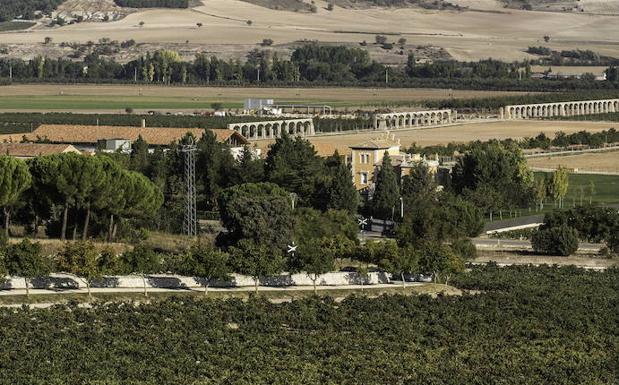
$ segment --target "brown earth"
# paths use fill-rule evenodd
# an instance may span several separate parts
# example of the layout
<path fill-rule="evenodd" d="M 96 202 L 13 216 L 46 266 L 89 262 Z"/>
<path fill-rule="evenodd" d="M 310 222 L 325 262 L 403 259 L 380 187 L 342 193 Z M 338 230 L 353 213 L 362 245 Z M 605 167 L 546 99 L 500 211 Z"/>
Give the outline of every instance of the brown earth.
<path fill-rule="evenodd" d="M 580 122 L 558 121 L 503 121 L 499 122 L 487 122 L 460 124 L 438 128 L 403 130 L 392 131 L 391 134 L 395 135 L 395 140 L 399 139 L 403 147 L 407 147 L 415 143 L 421 146 L 447 144 L 451 142 L 464 143 L 476 140 L 503 139 L 511 138 L 516 139 L 534 136 L 542 132 L 551 137 L 558 131 L 570 133 L 586 130 L 590 132 L 598 132 L 613 127 L 617 123 L 607 122 Z M 379 132 L 364 132 L 358 133 L 318 136 L 310 138 L 311 142 L 316 145 L 318 151 L 323 155 L 332 154 L 336 149 L 342 154 L 350 153 L 349 146 L 361 143 L 365 141 L 379 137 L 386 134 Z M 264 140 L 255 142 L 259 148 L 266 149 L 273 141 Z"/>
<path fill-rule="evenodd" d="M 572 169 L 577 169 L 580 171 L 607 172 L 614 173 L 619 173 L 619 151 L 596 153 L 588 153 L 575 155 L 561 156 L 554 156 L 534 158 L 530 158 L 526 161 L 531 167 L 557 169 L 560 165 Z"/>
<path fill-rule="evenodd" d="M 85 85 L 32 84 L 4 86 L 0 87 L 0 96 L 31 96 L 60 95 L 109 96 L 122 95 L 149 96 L 190 97 L 216 97 L 223 102 L 230 101 L 241 102 L 247 98 L 272 98 L 278 100 L 300 100 L 346 102 L 359 102 L 365 104 L 374 102 L 438 100 L 448 98 L 480 98 L 487 97 L 525 94 L 525 92 L 453 90 L 423 88 L 419 89 L 410 88 L 404 89 L 358 88 L 270 88 L 194 87 L 169 87 L 136 85 Z"/>
<path fill-rule="evenodd" d="M 104 36 L 119 41 L 134 39 L 139 43 L 176 43 L 241 45 L 259 43 L 265 38 L 273 39 L 276 44 L 286 44 L 304 39 L 357 44 L 363 41 L 373 42 L 376 34 L 386 34 L 391 42 L 403 37 L 412 45 L 428 45 L 445 48 L 450 55 L 459 60 L 475 60 L 491 57 L 508 61 L 532 57 L 524 52 L 528 46 L 545 45 L 554 50 L 586 48 L 607 56 L 619 56 L 619 17 L 565 12 L 543 12 L 497 9 L 490 11 L 435 11 L 412 8 L 385 8 L 351 9 L 336 7 L 334 11 L 326 11 L 326 1 L 316 0 L 317 13 L 277 11 L 236 0 L 203 0 L 204 5 L 184 10 L 156 9 L 139 11 L 117 21 L 105 23 L 81 23 L 52 29 L 46 28 L 0 34 L 0 43 L 40 44 L 47 35 L 57 42 L 76 42 L 97 41 Z M 552 39 L 546 44 L 543 39 L 546 34 Z M 201 29 L 195 25 L 199 22 L 204 23 Z"/>

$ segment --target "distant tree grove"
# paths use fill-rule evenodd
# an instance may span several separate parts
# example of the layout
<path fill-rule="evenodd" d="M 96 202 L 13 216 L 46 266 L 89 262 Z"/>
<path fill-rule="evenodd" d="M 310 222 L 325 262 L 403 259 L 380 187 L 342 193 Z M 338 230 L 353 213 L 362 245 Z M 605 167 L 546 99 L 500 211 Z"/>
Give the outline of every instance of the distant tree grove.
<path fill-rule="evenodd" d="M 37 12 L 39 12 L 43 15 L 50 15 L 53 10 L 65 0 L 21 0 L 17 1 L 13 0 L 0 0 L 0 22 L 9 21 L 13 20 L 15 18 L 19 17 L 26 20 L 34 20 L 37 16 Z"/>
<path fill-rule="evenodd" d="M 233 85 L 255 84 L 268 85 L 380 85 L 394 87 L 423 87 L 477 89 L 507 89 L 537 91 L 554 91 L 580 89 L 598 89 L 617 90 L 617 81 L 598 81 L 573 79 L 561 80 L 535 80 L 528 77 L 530 73 L 529 64 L 525 62 L 506 63 L 490 59 L 474 62 L 440 61 L 420 64 L 412 57 L 407 64 L 398 68 L 389 68 L 389 78 L 384 77 L 388 67 L 371 59 L 366 49 L 342 46 L 324 46 L 312 41 L 294 49 L 290 59 L 280 58 L 277 53 L 256 49 L 250 52 L 244 61 L 234 59 L 226 60 L 203 53 L 198 53 L 192 61 L 184 61 L 177 52 L 166 50 L 155 51 L 124 64 L 105 57 L 97 50 L 89 53 L 80 61 L 65 59 L 51 59 L 41 56 L 26 61 L 18 59 L 0 59 L 0 77 L 7 78 L 12 74 L 12 81 L 113 82 L 132 82 L 162 84 L 210 84 Z"/>
<path fill-rule="evenodd" d="M 98 224 L 107 223 L 107 238 L 112 239 L 115 234 L 118 222 L 130 219 L 148 219 L 158 211 L 163 202 L 163 196 L 158 187 L 140 173 L 124 169 L 110 158 L 103 156 L 86 156 L 70 153 L 56 155 L 42 156 L 26 161 L 0 155 L 0 162 L 3 173 L 0 183 L 0 204 L 3 208 L 5 234 L 9 235 L 11 212 L 18 212 L 18 222 L 27 224 L 35 236 L 40 225 L 44 222 L 50 235 L 55 235 L 67 240 L 70 230 L 75 240 L 80 232 L 83 239 L 88 238 L 93 215 L 99 216 Z"/>

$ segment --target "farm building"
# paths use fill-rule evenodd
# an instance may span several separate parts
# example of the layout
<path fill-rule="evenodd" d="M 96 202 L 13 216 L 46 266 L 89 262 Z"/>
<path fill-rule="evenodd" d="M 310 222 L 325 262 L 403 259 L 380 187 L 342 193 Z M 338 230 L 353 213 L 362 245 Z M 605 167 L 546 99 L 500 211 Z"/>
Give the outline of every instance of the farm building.
<path fill-rule="evenodd" d="M 199 128 L 154 128 L 119 126 L 90 126 L 68 125 L 42 125 L 29 134 L 0 135 L 0 141 L 9 142 L 18 142 L 23 140 L 34 141 L 43 141 L 55 144 L 71 144 L 80 150 L 93 153 L 98 147 L 106 151 L 125 151 L 140 137 L 152 147 L 166 147 L 173 143 L 178 141 L 188 134 L 192 134 L 196 139 L 200 139 L 205 133 L 205 129 Z M 211 129 L 210 131 L 215 135 L 218 141 L 228 144 L 235 156 L 241 153 L 244 146 L 250 144 L 243 136 L 234 130 L 222 129 Z"/>
<path fill-rule="evenodd" d="M 400 178 L 410 174 L 411 170 L 417 165 L 421 163 L 425 164 L 429 169 L 431 173 L 436 174 L 439 168 L 439 162 L 436 160 L 430 160 L 418 154 L 411 154 L 402 152 L 400 142 L 393 139 L 393 137 L 386 136 L 382 138 L 370 140 L 357 145 L 350 146 L 351 154 L 348 160 L 351 167 L 351 171 L 353 175 L 353 183 L 358 190 L 372 190 L 375 182 L 375 174 L 382 164 L 385 153 L 389 154 L 392 165 Z"/>
<path fill-rule="evenodd" d="M 49 155 L 64 153 L 73 153 L 82 154 L 79 150 L 72 145 L 68 144 L 31 143 L 0 143 L 0 155 L 6 155 L 21 159 L 30 159 L 38 156 Z"/>

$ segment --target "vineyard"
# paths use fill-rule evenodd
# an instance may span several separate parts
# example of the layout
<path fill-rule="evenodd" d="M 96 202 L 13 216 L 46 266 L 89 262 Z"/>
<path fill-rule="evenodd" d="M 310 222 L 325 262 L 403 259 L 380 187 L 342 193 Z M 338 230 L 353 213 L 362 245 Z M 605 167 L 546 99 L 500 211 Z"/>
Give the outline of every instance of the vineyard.
<path fill-rule="evenodd" d="M 456 286 L 482 293 L 453 297 L 406 296 L 396 295 L 370 299 L 353 295 L 339 304 L 328 298 L 311 298 L 277 305 L 256 297 L 248 301 L 175 299 L 147 304 L 108 303 L 86 308 L 71 305 L 40 309 L 2 309 L 0 313 L 0 384 L 349 384 L 615 384 L 619 347 L 617 306 L 619 299 L 619 271 L 591 272 L 574 268 L 540 267 L 499 268 L 489 265 L 456 278 Z"/>
<path fill-rule="evenodd" d="M 85 114 L 63 113 L 0 113 L 0 134 L 24 133 L 32 131 L 42 124 L 85 125 L 120 126 L 130 126 L 139 127 L 144 119 L 148 127 L 206 128 L 226 128 L 227 124 L 263 120 L 269 119 L 254 116 L 238 117 L 193 116 L 187 115 L 155 115 Z"/>

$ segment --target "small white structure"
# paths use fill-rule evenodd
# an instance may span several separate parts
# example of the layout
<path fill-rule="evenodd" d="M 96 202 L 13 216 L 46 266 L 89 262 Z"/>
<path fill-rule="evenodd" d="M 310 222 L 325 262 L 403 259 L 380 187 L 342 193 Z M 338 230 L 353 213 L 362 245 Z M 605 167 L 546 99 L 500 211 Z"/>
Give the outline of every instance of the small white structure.
<path fill-rule="evenodd" d="M 255 110 L 260 110 L 266 107 L 270 107 L 274 104 L 274 100 L 272 99 L 257 99 L 249 98 L 251 99 L 246 99 L 244 103 L 244 110 L 248 111 Z"/>
<path fill-rule="evenodd" d="M 102 152 L 109 153 L 113 153 L 118 152 L 127 154 L 131 152 L 131 141 L 127 139 L 117 138 L 113 139 L 102 139 L 97 141 L 97 146 Z"/>

